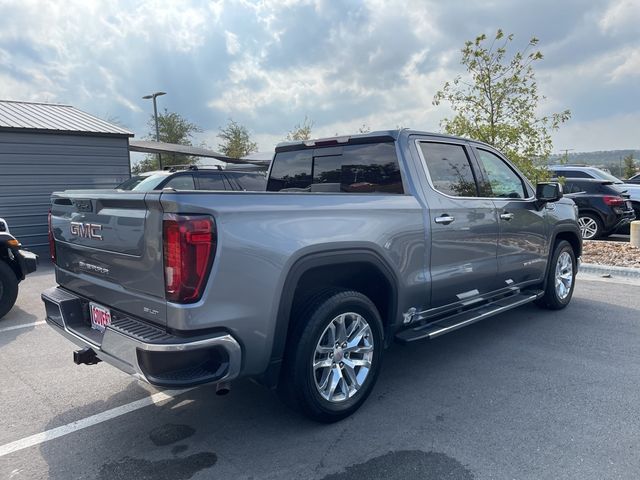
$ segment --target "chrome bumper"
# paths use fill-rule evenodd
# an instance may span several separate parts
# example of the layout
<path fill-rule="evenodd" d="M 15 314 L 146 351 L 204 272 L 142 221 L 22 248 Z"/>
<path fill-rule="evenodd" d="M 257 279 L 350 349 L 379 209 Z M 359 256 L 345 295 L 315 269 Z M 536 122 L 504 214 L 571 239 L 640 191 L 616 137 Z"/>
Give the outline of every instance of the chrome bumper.
<path fill-rule="evenodd" d="M 102 334 L 89 328 L 86 309 L 87 300 L 59 287 L 53 287 L 43 292 L 42 296 L 46 309 L 46 322 L 79 347 L 90 347 L 95 351 L 98 358 L 141 380 L 157 386 L 176 388 L 185 388 L 204 383 L 214 383 L 232 380 L 240 374 L 242 359 L 242 351 L 239 344 L 231 334 L 223 334 L 205 338 L 187 339 L 171 335 L 159 328 L 130 317 L 116 319 Z M 189 367 L 159 375 L 152 364 L 154 359 L 170 368 L 173 359 L 184 366 L 186 357 L 202 354 L 207 355 L 213 352 L 217 353 L 222 360 L 209 372 L 200 365 L 191 368 L 192 373 L 197 371 L 200 376 L 189 375 Z"/>

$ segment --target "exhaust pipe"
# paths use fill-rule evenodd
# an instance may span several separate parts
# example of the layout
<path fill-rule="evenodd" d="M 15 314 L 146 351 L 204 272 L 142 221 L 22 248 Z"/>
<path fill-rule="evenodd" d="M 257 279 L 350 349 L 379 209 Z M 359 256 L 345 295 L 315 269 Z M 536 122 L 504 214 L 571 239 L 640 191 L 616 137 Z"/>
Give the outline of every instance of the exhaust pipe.
<path fill-rule="evenodd" d="M 230 382 L 221 382 L 217 384 L 216 385 L 216 395 L 221 396 L 227 395 L 230 391 L 231 390 L 231 386 Z"/>
<path fill-rule="evenodd" d="M 96 353 L 93 349 L 89 347 L 84 348 L 73 352 L 73 359 L 74 363 L 78 365 L 82 364 L 89 365 L 94 365 L 101 362 Z"/>

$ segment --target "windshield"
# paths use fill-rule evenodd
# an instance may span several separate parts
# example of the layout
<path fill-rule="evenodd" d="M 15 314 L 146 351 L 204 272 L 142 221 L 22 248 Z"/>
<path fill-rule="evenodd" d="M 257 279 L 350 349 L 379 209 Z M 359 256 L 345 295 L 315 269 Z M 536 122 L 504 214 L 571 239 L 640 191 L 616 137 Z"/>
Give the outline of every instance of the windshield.
<path fill-rule="evenodd" d="M 151 191 L 157 188 L 160 183 L 167 177 L 168 173 L 159 173 L 145 176 L 141 175 L 134 176 L 116 187 L 115 189 L 133 191 Z"/>

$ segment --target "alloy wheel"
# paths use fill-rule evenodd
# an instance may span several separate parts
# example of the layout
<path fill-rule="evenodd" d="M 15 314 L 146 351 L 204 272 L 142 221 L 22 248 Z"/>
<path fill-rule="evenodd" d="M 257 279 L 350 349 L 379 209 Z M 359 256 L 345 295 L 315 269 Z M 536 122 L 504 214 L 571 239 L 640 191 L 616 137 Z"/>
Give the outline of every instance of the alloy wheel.
<path fill-rule="evenodd" d="M 333 318 L 320 337 L 313 356 L 313 373 L 316 389 L 325 400 L 336 403 L 345 401 L 351 398 L 360 390 L 371 370 L 371 365 L 375 346 L 370 326 L 362 315 L 352 312 L 341 314 Z"/>
<path fill-rule="evenodd" d="M 598 231 L 598 226 L 597 222 L 593 218 L 587 217 L 580 217 L 578 220 L 578 224 L 580 229 L 581 235 L 583 239 L 591 239 L 595 237 Z"/>
<path fill-rule="evenodd" d="M 566 251 L 563 251 L 558 257 L 555 269 L 555 283 L 556 293 L 559 299 L 563 300 L 567 298 L 571 290 L 573 282 L 573 261 L 570 254 Z"/>

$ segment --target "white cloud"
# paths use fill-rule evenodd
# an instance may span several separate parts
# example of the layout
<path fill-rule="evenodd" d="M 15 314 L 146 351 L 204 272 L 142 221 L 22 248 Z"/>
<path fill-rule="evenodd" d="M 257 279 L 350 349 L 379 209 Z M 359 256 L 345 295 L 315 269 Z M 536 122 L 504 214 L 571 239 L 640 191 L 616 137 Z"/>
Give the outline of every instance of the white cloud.
<path fill-rule="evenodd" d="M 638 46 L 626 50 L 623 54 L 622 62 L 611 72 L 610 77 L 613 81 L 627 80 L 640 77 L 640 43 Z M 637 95 L 640 95 L 639 91 Z"/>
<path fill-rule="evenodd" d="M 231 117 L 250 127 L 262 149 L 269 149 L 306 115 L 315 121 L 314 134 L 321 136 L 354 132 L 364 123 L 376 130 L 400 125 L 437 131 L 440 119 L 449 113 L 446 106 L 434 107 L 431 102 L 435 92 L 459 71 L 459 50 L 467 38 L 502 27 L 516 34 L 516 43 L 536 34 L 547 57 L 539 66 L 540 93 L 549 97 L 540 107 L 545 113 L 570 108 L 575 116 L 559 134 L 574 148 L 583 150 L 596 141 L 606 145 L 637 143 L 637 136 L 620 124 L 620 132 L 627 132 L 631 139 L 624 141 L 618 132 L 604 127 L 598 139 L 579 136 L 602 118 L 631 120 L 640 114 L 637 86 L 640 69 L 640 49 L 636 32 L 640 19 L 640 0 L 594 0 L 586 4 L 576 1 L 539 0 L 515 4 L 507 0 L 437 2 L 433 0 L 219 0 L 206 2 L 145 0 L 133 3 L 124 0 L 47 2 L 32 0 L 0 0 L 0 98 L 68 102 L 94 114 L 117 116 L 136 132 L 145 132 L 150 106 L 139 97 L 156 89 L 168 92 L 159 105 L 180 113 L 209 131 L 201 136 L 216 145 L 215 130 Z M 461 10 L 468 16 L 461 21 Z"/>
<path fill-rule="evenodd" d="M 631 31 L 637 34 L 640 21 L 640 1 L 636 0 L 614 0 L 606 10 L 599 23 L 600 28 L 605 32 L 610 34 L 614 34 Z"/>
<path fill-rule="evenodd" d="M 636 149 L 640 147 L 638 139 L 638 127 L 640 123 L 640 112 L 629 114 L 616 115 L 589 121 L 571 121 L 554 134 L 554 144 L 556 152 L 563 148 L 572 148 L 578 151 L 591 151 L 625 149 Z"/>
<path fill-rule="evenodd" d="M 225 30 L 224 34 L 225 38 L 227 53 L 233 55 L 237 54 L 240 50 L 240 43 L 237 35 L 232 32 Z"/>

